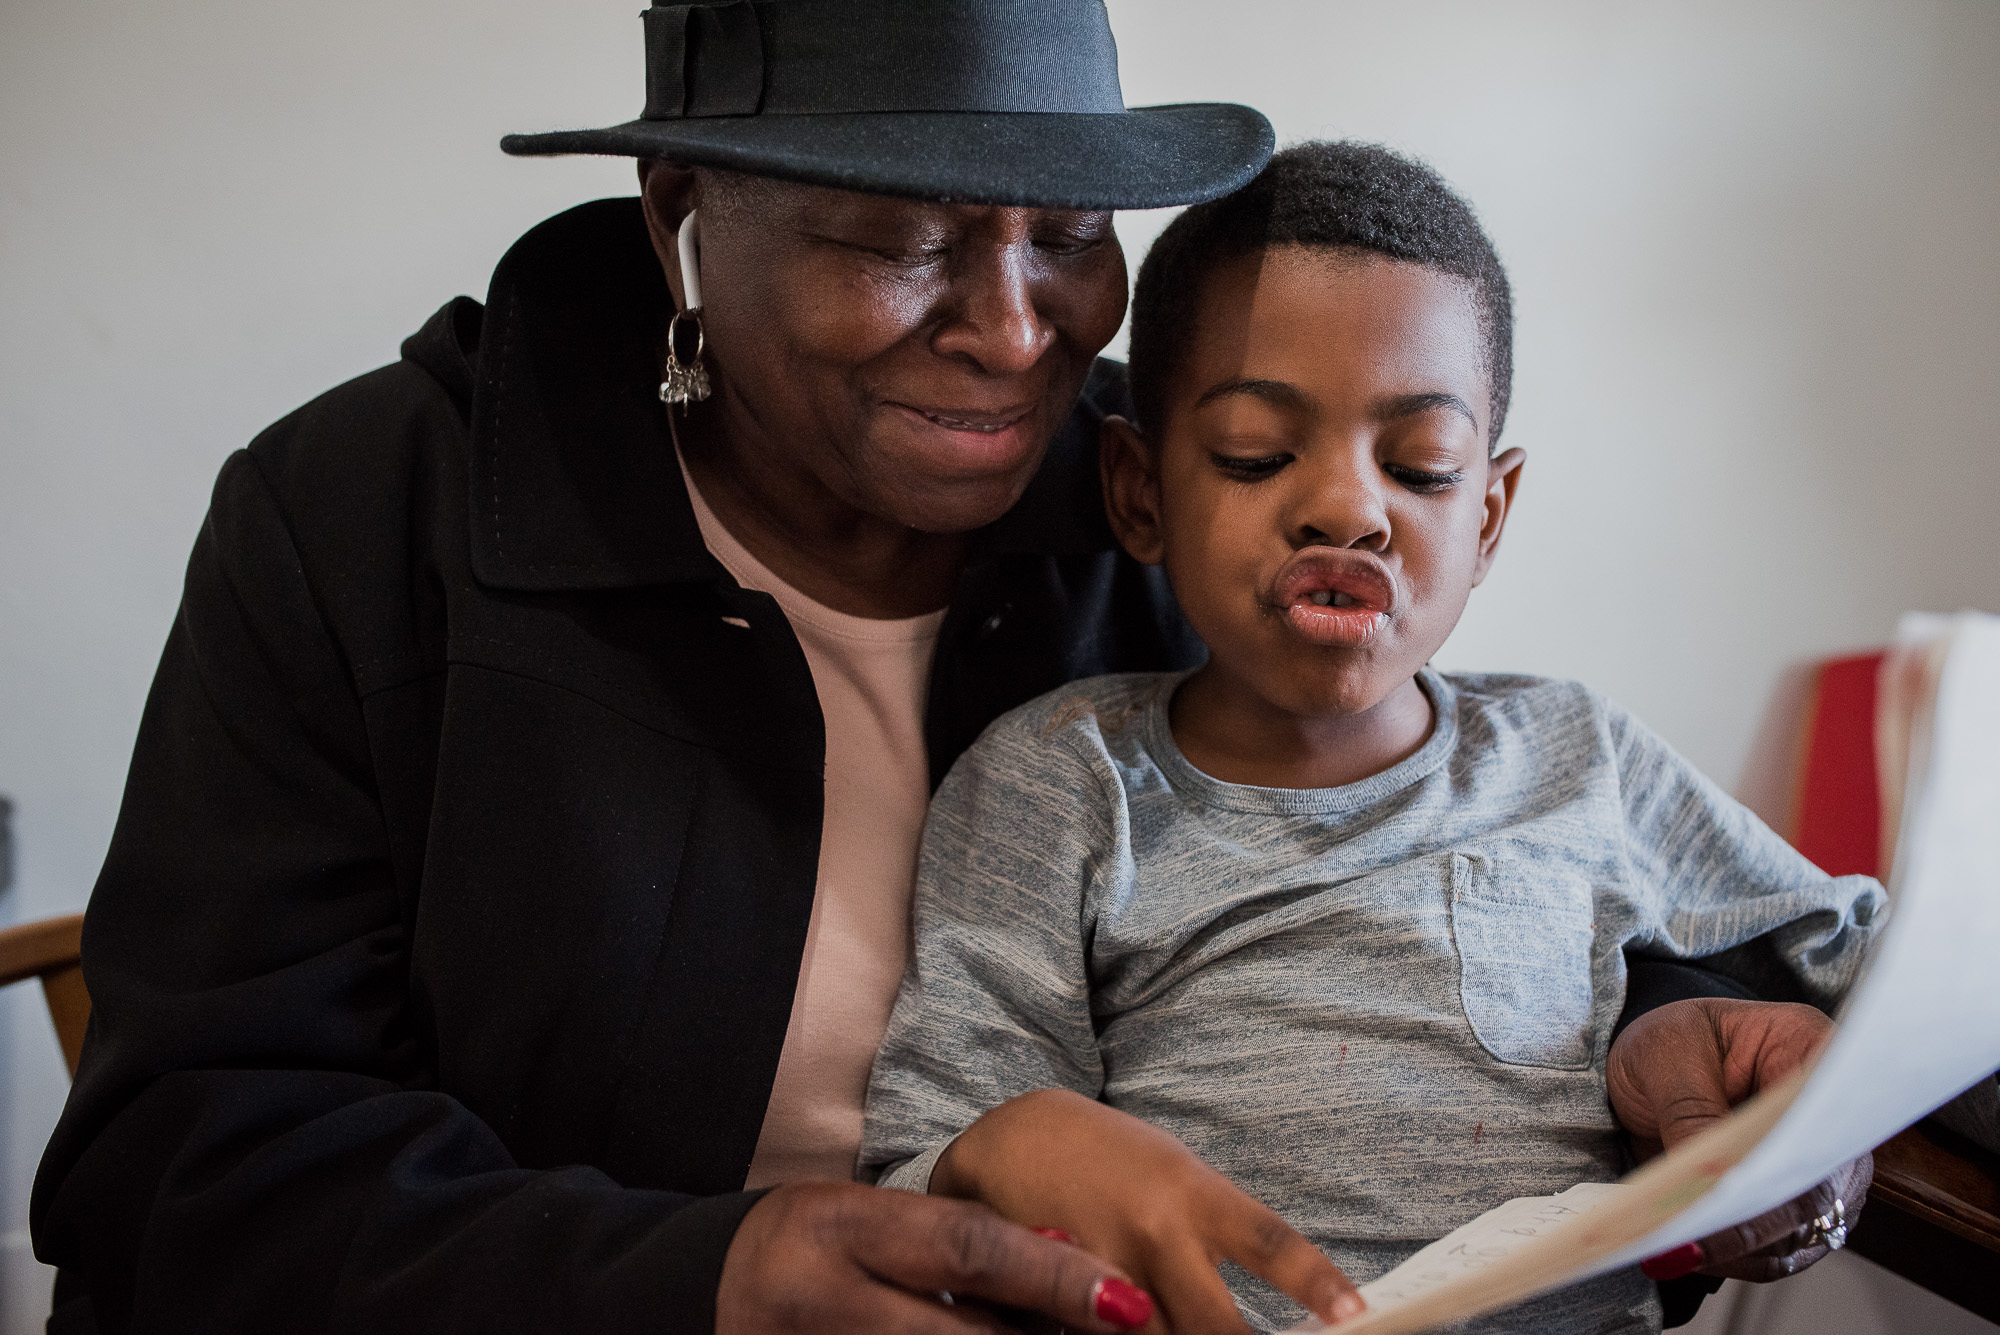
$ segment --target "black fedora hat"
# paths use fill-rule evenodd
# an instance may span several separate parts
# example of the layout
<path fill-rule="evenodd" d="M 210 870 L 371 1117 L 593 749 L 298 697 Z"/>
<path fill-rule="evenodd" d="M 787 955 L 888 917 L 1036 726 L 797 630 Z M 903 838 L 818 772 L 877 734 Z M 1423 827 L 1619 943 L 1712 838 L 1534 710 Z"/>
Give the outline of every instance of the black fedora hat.
<path fill-rule="evenodd" d="M 1249 107 L 1218 103 L 1125 108 L 1119 83 L 1116 48 L 1102 0 L 730 0 L 726 3 L 655 6 L 644 13 L 648 99 L 641 119 L 606 128 L 506 136 L 500 146 L 516 155 L 590 153 L 660 158 L 860 191 L 960 202 L 1086 208 L 1149 208 L 1213 199 L 1249 181 L 1270 157 L 1274 135 L 1264 116 Z"/>

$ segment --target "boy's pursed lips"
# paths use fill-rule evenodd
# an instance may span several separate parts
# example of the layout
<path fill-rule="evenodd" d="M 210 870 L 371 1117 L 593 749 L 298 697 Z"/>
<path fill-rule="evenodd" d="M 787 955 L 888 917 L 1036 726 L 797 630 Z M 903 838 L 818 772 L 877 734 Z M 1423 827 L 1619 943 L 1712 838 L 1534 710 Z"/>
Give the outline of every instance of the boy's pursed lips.
<path fill-rule="evenodd" d="M 1314 644 L 1333 646 L 1358 646 L 1372 637 L 1393 612 L 1396 597 L 1395 582 L 1385 563 L 1372 553 L 1349 548 L 1310 545 L 1294 553 L 1277 572 L 1269 591 L 1268 603 L 1297 633 Z"/>

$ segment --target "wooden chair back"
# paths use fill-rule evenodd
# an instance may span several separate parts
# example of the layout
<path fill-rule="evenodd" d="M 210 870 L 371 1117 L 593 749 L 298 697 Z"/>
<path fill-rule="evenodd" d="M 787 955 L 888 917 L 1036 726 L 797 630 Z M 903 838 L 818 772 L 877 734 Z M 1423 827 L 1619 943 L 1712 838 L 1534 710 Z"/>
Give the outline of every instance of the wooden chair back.
<path fill-rule="evenodd" d="M 1885 875 L 1886 851 L 1881 848 L 1881 805 L 1874 737 L 1878 674 L 1886 654 L 1875 652 L 1794 666 L 1782 676 L 1753 745 L 1737 796 L 1788 841 L 1829 874 Z"/>

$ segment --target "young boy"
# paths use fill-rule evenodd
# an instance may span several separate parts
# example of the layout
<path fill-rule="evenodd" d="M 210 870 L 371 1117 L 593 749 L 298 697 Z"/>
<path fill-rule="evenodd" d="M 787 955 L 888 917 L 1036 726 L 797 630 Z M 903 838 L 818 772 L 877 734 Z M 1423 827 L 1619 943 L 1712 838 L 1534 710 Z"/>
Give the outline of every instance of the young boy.
<path fill-rule="evenodd" d="M 1107 424 L 1103 455 L 1109 518 L 1128 552 L 1163 566 L 1212 658 L 1193 674 L 1105 677 L 1063 688 L 998 720 L 952 770 L 930 808 L 916 896 L 914 956 L 873 1075 L 861 1167 L 887 1185 L 980 1196 L 1022 1223 L 1058 1226 L 1163 1291 L 1176 1332 L 1233 1325 L 1185 1276 L 1234 1256 L 1273 1282 L 1230 1270 L 1235 1300 L 1267 1329 L 1302 1315 L 1280 1288 L 1325 1315 L 1355 1307 L 1323 1260 L 1284 1245 L 1285 1230 L 1176 1160 L 1170 1135 L 1294 1227 L 1348 1276 L 1365 1281 L 1502 1200 L 1616 1178 L 1626 1168 L 1606 1093 L 1606 1055 L 1624 996 L 1624 949 L 1707 958 L 1751 942 L 1737 966 L 1825 1006 L 1848 986 L 1884 899 L 1872 880 L 1826 877 L 1622 711 L 1574 683 L 1517 676 L 1440 674 L 1427 666 L 1493 562 L 1524 455 L 1496 451 L 1512 375 L 1507 278 L 1469 209 L 1429 169 L 1376 147 L 1313 143 L 1282 152 L 1249 188 L 1177 219 L 1147 257 L 1135 295 L 1131 374 L 1139 422 Z M 1630 1269 L 1474 1324 L 1488 1330 L 1658 1331 L 1655 1286 Z M 1035 1157 L 979 1166 L 996 1118 L 1030 1126 L 1052 1097 L 1093 1108 Z"/>

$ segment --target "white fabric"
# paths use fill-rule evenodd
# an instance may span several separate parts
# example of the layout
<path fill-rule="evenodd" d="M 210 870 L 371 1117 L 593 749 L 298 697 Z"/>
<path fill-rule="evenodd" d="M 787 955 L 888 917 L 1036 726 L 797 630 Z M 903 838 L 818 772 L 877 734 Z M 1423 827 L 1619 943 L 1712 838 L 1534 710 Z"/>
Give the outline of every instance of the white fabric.
<path fill-rule="evenodd" d="M 791 1017 L 770 1102 L 745 1184 L 748 1189 L 803 1179 L 851 1180 L 862 1133 L 863 1107 L 871 1064 L 888 1021 L 909 949 L 909 912 L 918 846 L 929 797 L 928 765 L 923 736 L 924 695 L 944 611 L 907 619 L 877 620 L 842 614 L 812 600 L 780 580 L 725 529 L 682 468 L 705 545 L 742 586 L 772 595 L 789 619 L 811 668 L 826 727 L 825 813 L 814 906 Z"/>

